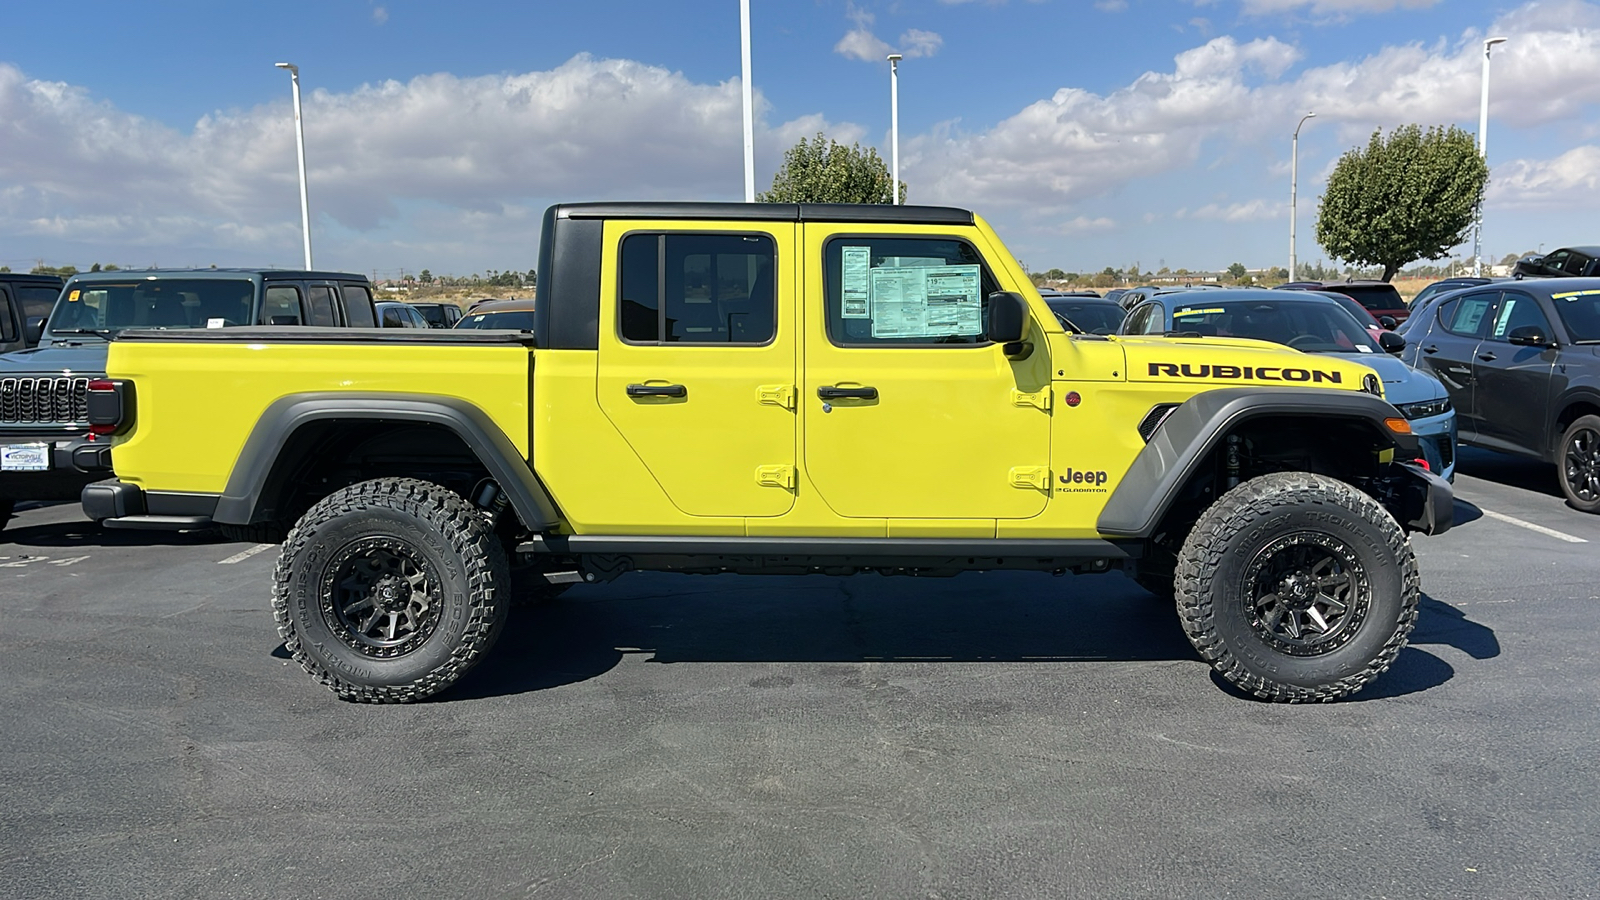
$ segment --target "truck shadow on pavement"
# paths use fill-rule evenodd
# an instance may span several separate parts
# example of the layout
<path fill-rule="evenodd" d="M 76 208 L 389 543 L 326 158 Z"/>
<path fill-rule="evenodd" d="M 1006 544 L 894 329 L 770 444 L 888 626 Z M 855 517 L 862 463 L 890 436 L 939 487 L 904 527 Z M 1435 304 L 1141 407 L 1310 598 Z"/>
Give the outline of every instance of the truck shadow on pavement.
<path fill-rule="evenodd" d="M 1044 574 L 1001 572 L 940 579 L 873 576 L 711 577 L 662 574 L 634 575 L 607 585 L 582 585 L 550 604 L 515 609 L 497 646 L 479 667 L 438 699 L 444 701 L 484 698 L 550 689 L 599 677 L 635 653 L 655 663 L 885 663 L 987 662 L 1016 663 L 1199 661 L 1170 607 L 1119 575 L 1052 578 Z M 1416 645 L 1449 644 L 1480 660 L 1500 653 L 1492 630 L 1470 621 L 1451 605 L 1424 595 L 1417 630 L 1391 670 L 1354 700 L 1399 696 L 1439 686 L 1455 675 L 1452 666 Z"/>

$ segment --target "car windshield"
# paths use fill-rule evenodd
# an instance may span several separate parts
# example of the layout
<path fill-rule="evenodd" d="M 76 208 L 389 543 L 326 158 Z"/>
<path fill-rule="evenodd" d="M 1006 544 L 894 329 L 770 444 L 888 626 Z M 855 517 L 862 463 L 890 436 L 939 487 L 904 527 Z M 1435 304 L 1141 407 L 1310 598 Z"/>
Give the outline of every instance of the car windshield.
<path fill-rule="evenodd" d="M 1368 310 L 1379 311 L 1401 310 L 1405 308 L 1405 304 L 1396 288 L 1389 284 L 1335 284 L 1327 286 L 1326 290 L 1335 291 L 1351 297 Z"/>
<path fill-rule="evenodd" d="M 1348 312 L 1332 301 L 1326 302 L 1251 300 L 1197 301 L 1176 305 L 1172 314 L 1175 331 L 1197 333 L 1207 336 L 1238 337 L 1275 342 L 1308 352 L 1341 353 L 1382 353 L 1381 349 L 1361 324 Z"/>
<path fill-rule="evenodd" d="M 534 315 L 532 311 L 514 311 L 477 313 L 467 315 L 460 320 L 456 327 L 461 328 L 534 330 Z"/>
<path fill-rule="evenodd" d="M 1122 321 L 1126 311 L 1116 304 L 1103 302 L 1085 303 L 1062 299 L 1047 299 L 1047 305 L 1052 311 L 1065 318 L 1082 331 L 1089 333 L 1110 334 L 1114 333 Z"/>
<path fill-rule="evenodd" d="M 1600 343 L 1600 289 L 1553 293 L 1552 299 L 1560 318 L 1574 341 L 1581 343 Z"/>
<path fill-rule="evenodd" d="M 201 328 L 251 324 L 255 286 L 250 280 L 202 279 L 143 279 L 122 283 L 93 282 L 74 286 L 61 297 L 50 316 L 48 331 L 57 334 L 80 333 L 110 333 L 129 328 Z"/>

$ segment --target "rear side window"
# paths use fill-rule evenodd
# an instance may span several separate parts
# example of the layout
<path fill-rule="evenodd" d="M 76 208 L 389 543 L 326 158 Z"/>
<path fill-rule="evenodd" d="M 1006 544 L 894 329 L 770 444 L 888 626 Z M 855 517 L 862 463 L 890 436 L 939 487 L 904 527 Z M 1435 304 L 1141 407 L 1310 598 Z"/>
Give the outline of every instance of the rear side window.
<path fill-rule="evenodd" d="M 832 342 L 838 346 L 968 345 L 989 343 L 986 335 L 988 295 L 999 289 L 975 248 L 964 241 L 950 238 L 856 237 L 841 236 L 830 239 L 824 248 L 827 331 Z"/>
<path fill-rule="evenodd" d="M 337 325 L 337 315 L 335 309 L 335 300 L 332 288 L 325 286 L 312 286 L 308 288 L 309 299 L 309 319 L 308 324 L 315 326 L 332 326 Z"/>
<path fill-rule="evenodd" d="M 302 310 L 299 288 L 292 286 L 279 285 L 267 287 L 259 323 L 267 325 L 303 325 L 305 320 Z"/>
<path fill-rule="evenodd" d="M 639 233 L 626 236 L 622 242 L 618 330 L 623 339 L 631 343 L 766 344 L 776 336 L 775 243 L 765 234 L 661 234 Z"/>
<path fill-rule="evenodd" d="M 1568 274 L 1576 276 L 1584 275 L 1587 267 L 1590 261 L 1589 257 L 1579 252 L 1572 252 L 1568 257 L 1562 268 L 1562 270 Z"/>
<path fill-rule="evenodd" d="M 345 310 L 347 324 L 351 327 L 376 327 L 376 320 L 370 292 L 363 286 L 346 284 L 342 286 L 342 297 Z"/>
<path fill-rule="evenodd" d="M 1438 315 L 1441 325 L 1450 333 L 1465 337 L 1480 338 L 1485 334 L 1489 320 L 1489 313 L 1498 297 L 1498 291 L 1472 294 L 1450 300 L 1441 305 Z"/>

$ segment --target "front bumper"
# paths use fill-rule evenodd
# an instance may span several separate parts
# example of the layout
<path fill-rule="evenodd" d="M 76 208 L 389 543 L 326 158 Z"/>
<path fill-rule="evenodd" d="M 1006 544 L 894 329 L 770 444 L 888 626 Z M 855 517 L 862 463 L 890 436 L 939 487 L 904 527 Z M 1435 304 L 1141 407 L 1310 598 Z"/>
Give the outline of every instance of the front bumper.
<path fill-rule="evenodd" d="M 1457 455 L 1457 441 L 1456 418 L 1454 410 L 1440 415 L 1411 421 L 1412 432 L 1419 440 L 1420 448 L 1432 471 L 1447 480 L 1453 482 Z"/>
<path fill-rule="evenodd" d="M 1436 536 L 1447 531 L 1453 526 L 1453 488 L 1445 479 L 1415 463 L 1409 462 L 1393 463 L 1397 473 L 1396 500 L 1398 507 L 1396 517 L 1407 530 Z"/>

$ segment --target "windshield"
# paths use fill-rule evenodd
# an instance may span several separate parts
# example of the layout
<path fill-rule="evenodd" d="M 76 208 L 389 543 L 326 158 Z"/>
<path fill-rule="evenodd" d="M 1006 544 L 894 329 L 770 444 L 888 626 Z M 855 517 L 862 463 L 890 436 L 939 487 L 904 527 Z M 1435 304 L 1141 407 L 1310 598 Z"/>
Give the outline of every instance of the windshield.
<path fill-rule="evenodd" d="M 1076 302 L 1069 300 L 1047 299 L 1047 305 L 1052 311 L 1065 318 L 1082 331 L 1087 333 L 1114 334 L 1124 317 L 1125 311 L 1117 304 L 1100 302 L 1090 303 Z"/>
<path fill-rule="evenodd" d="M 534 315 L 531 311 L 511 311 L 470 314 L 461 319 L 456 327 L 461 328 L 496 329 L 509 329 L 530 331 L 534 329 Z"/>
<path fill-rule="evenodd" d="M 1189 303 L 1176 305 L 1172 314 L 1174 331 L 1198 333 L 1205 336 L 1239 337 L 1275 342 L 1308 352 L 1345 353 L 1378 353 L 1382 351 L 1365 328 L 1348 312 L 1334 303 L 1297 301 L 1285 302 L 1255 300 L 1210 302 L 1196 300 Z"/>
<path fill-rule="evenodd" d="M 115 283 L 96 282 L 75 286 L 60 298 L 50 318 L 49 331 L 53 334 L 82 333 L 109 333 L 128 328 L 198 328 L 246 325 L 252 323 L 253 283 L 247 280 L 194 279 L 157 279 Z"/>
<path fill-rule="evenodd" d="M 1553 293 L 1552 299 L 1562 322 L 1575 342 L 1600 342 L 1600 290 L 1581 291 Z"/>

